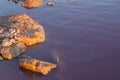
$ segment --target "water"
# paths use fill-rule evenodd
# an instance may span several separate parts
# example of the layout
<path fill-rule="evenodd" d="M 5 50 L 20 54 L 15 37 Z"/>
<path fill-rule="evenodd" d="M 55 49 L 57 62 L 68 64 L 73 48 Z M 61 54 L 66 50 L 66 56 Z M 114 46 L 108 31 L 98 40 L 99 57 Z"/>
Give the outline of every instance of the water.
<path fill-rule="evenodd" d="M 22 2 L 17 3 L 19 4 L 14 4 L 13 2 L 9 2 L 6 0 L 0 0 L 0 16 L 13 15 L 15 15 L 25 13 L 44 26 L 46 35 L 46 41 L 40 45 L 35 46 L 26 52 L 24 53 L 26 54 L 34 57 L 40 59 L 50 62 L 56 63 L 58 64 L 58 68 L 50 72 L 47 76 L 43 76 L 38 74 L 27 71 L 18 67 L 18 59 L 20 58 L 17 58 L 12 61 L 1 61 L 0 64 L 0 80 L 120 80 L 120 26 L 120 0 L 66 0 L 54 0 L 56 4 L 54 7 L 50 7 L 46 5 L 46 3 L 51 0 L 45 0 L 45 5 L 41 7 L 35 9 L 29 10 L 26 9 L 21 7 Z"/>

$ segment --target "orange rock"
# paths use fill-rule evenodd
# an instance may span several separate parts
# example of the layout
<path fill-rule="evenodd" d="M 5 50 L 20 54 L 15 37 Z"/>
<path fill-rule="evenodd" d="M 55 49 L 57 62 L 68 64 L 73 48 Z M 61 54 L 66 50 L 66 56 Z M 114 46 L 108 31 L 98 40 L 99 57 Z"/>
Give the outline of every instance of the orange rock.
<path fill-rule="evenodd" d="M 1 47 L 0 51 L 0 55 L 1 54 L 3 58 L 10 60 L 16 57 L 17 57 L 24 52 L 25 52 L 26 48 L 26 47 L 23 43 L 19 42 L 17 42 L 11 45 L 12 46 L 7 46 Z"/>
<path fill-rule="evenodd" d="M 43 3 L 43 0 L 26 0 L 22 5 L 23 7 L 28 8 L 35 8 L 43 5 L 44 1 Z"/>
<path fill-rule="evenodd" d="M 28 46 L 31 45 L 42 42 L 44 42 L 45 38 L 45 35 L 43 26 L 36 22 L 31 18 L 27 15 L 26 14 L 22 14 L 20 15 L 12 16 L 5 18 L 3 18 L 3 24 L 7 24 L 8 26 L 9 28 L 9 26 L 16 29 L 17 31 L 16 30 L 15 34 L 13 34 L 14 39 L 18 41 L 22 42 L 26 45 Z"/>
<path fill-rule="evenodd" d="M 27 57 L 23 57 L 25 58 L 19 60 L 19 66 L 25 69 L 39 73 L 43 74 L 44 75 L 48 74 L 49 72 L 50 71 L 58 66 L 56 65 L 55 64 L 42 61 L 38 60 L 34 58 L 32 58 L 28 56 Z"/>
<path fill-rule="evenodd" d="M 5 46 L 1 47 L 0 51 L 0 55 L 1 54 L 3 58 L 10 60 L 17 57 L 23 53 L 24 51 L 25 53 L 26 47 L 22 42 L 17 42 L 16 40 L 16 43 L 15 43 L 10 46 Z"/>

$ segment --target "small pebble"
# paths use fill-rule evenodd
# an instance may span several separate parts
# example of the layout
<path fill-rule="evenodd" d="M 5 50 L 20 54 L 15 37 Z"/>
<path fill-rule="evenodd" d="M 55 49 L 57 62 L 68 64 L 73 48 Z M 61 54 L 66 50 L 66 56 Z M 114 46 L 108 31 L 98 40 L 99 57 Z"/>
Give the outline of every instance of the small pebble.
<path fill-rule="evenodd" d="M 53 2 L 48 2 L 47 5 L 50 6 L 54 6 L 56 4 Z"/>

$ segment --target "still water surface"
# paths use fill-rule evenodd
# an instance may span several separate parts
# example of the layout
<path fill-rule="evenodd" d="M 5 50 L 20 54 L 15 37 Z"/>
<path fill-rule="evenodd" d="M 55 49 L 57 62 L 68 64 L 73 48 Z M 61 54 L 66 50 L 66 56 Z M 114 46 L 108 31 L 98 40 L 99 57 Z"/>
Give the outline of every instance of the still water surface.
<path fill-rule="evenodd" d="M 15 59 L 12 61 L 1 61 L 0 64 L 0 80 L 120 80 L 120 0 L 66 0 L 54 0 L 56 4 L 54 7 L 50 7 L 46 5 L 46 3 L 51 0 L 44 0 L 45 5 L 41 7 L 34 9 L 29 10 L 22 7 L 21 8 L 22 1 L 17 4 L 16 4 L 12 2 L 8 2 L 7 0 L 0 0 L 0 16 L 13 15 L 15 15 L 25 13 L 44 26 L 46 35 L 46 41 L 40 45 L 35 46 L 26 52 L 24 53 L 26 54 L 45 61 L 56 63 L 58 64 L 58 68 L 50 72 L 47 76 L 43 76 L 38 74 L 27 71 L 18 67 L 18 59 L 20 58 Z"/>

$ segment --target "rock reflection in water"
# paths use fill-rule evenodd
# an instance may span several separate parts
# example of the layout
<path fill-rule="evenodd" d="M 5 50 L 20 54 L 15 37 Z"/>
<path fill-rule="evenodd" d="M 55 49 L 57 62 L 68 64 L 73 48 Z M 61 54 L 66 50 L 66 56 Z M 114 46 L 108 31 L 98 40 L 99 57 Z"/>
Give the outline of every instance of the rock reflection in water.
<path fill-rule="evenodd" d="M 41 74 L 29 71 L 22 68 L 19 68 L 19 69 L 23 74 L 24 75 L 28 78 L 32 80 L 36 80 L 36 78 L 43 78 L 44 76 L 45 75 L 41 75 Z"/>

